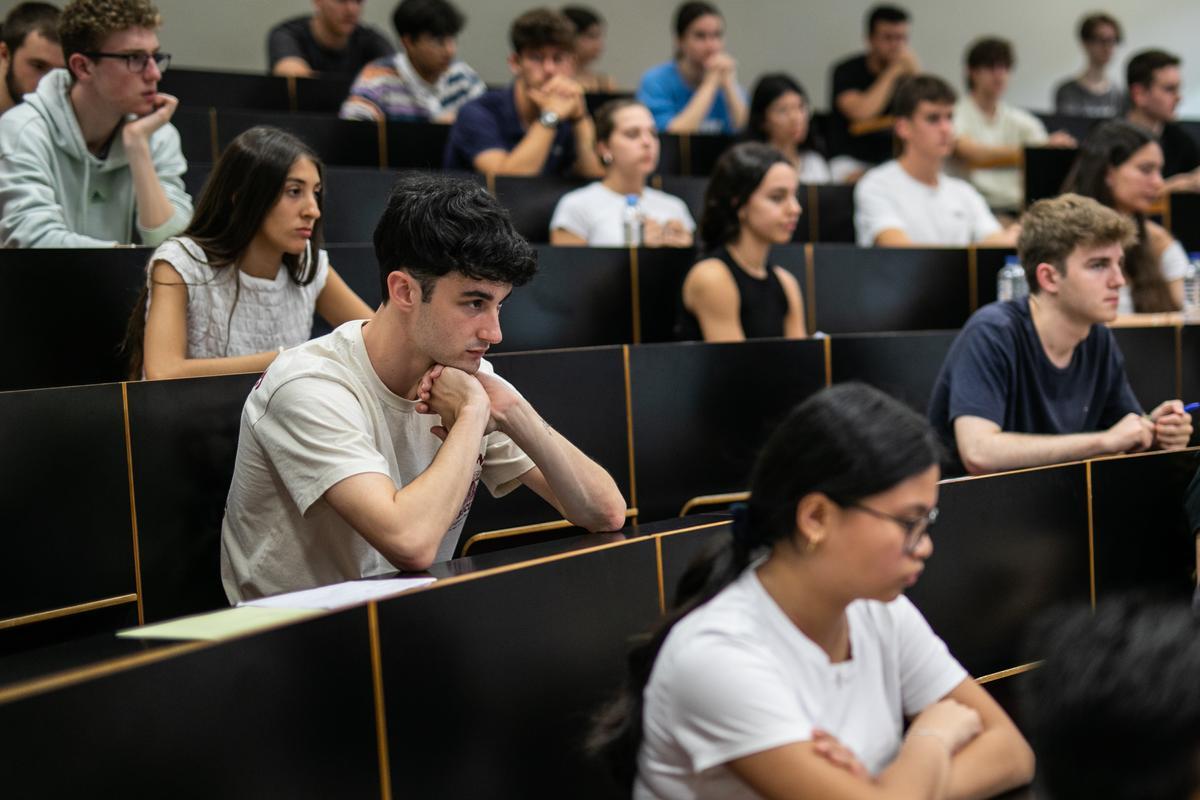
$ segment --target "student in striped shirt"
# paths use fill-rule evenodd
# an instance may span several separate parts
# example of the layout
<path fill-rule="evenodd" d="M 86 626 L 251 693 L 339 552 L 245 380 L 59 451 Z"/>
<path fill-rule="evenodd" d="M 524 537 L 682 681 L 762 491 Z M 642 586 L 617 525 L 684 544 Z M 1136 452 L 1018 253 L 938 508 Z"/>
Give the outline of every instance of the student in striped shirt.
<path fill-rule="evenodd" d="M 345 119 L 376 120 L 429 121 L 448 124 L 453 122 L 460 106 L 487 90 L 484 82 L 469 65 L 456 59 L 456 37 L 465 24 L 465 17 L 446 0 L 401 0 L 393 14 L 393 24 L 403 46 L 402 52 L 372 61 L 359 73 L 338 115 Z"/>

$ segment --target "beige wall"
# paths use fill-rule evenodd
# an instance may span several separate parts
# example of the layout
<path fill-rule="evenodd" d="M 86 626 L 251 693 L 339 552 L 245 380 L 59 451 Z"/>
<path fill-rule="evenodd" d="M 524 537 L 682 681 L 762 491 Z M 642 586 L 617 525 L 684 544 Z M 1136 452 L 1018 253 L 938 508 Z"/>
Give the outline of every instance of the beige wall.
<path fill-rule="evenodd" d="M 1077 17 L 1100 4 L 1075 0 L 1007 0 L 985 3 L 978 0 L 900 0 L 915 16 L 913 44 L 927 67 L 960 85 L 960 63 L 966 44 L 977 35 L 994 34 L 1014 40 L 1019 61 L 1010 92 L 1010 101 L 1030 108 L 1049 109 L 1052 83 L 1080 68 L 1082 56 L 1073 37 Z M 823 2 L 788 0 L 717 0 L 727 17 L 729 50 L 739 59 L 741 81 L 748 86 L 761 71 L 780 69 L 790 71 L 804 83 L 818 106 L 825 107 L 829 64 L 861 47 L 861 17 L 869 1 Z M 167 22 L 160 38 L 179 66 L 249 71 L 265 70 L 265 32 L 278 20 L 306 12 L 311 6 L 303 0 L 157 0 Z M 1117 52 L 1121 65 L 1130 53 L 1142 47 L 1161 46 L 1189 57 L 1185 67 L 1185 116 L 1200 117 L 1200 53 L 1191 46 L 1200 27 L 1200 4 L 1194 0 L 1109 0 L 1103 5 L 1126 25 L 1126 44 Z M 671 49 L 669 26 L 676 0 L 602 0 L 592 3 L 609 21 L 609 51 L 601 65 L 624 85 L 633 86 L 644 69 L 667 58 Z M 506 82 L 507 25 L 516 14 L 531 6 L 515 0 L 457 0 L 470 21 L 460 40 L 460 54 L 491 83 Z M 394 38 L 389 19 L 393 2 L 368 0 L 365 17 Z M 5 0 L 0 5 L 4 12 L 15 3 Z"/>

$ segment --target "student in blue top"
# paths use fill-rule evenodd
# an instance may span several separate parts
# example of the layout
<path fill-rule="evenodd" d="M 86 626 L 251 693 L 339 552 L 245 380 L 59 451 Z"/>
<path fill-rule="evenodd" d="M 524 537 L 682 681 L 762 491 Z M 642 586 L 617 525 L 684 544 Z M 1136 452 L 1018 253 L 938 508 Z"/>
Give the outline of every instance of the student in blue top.
<path fill-rule="evenodd" d="M 642 76 L 636 98 L 650 109 L 660 130 L 670 133 L 732 133 L 744 127 L 747 120 L 747 107 L 743 90 L 737 84 L 735 60 L 724 50 L 724 21 L 716 7 L 706 2 L 693 1 L 680 4 L 675 15 L 676 54 L 674 60 L 652 68 Z"/>
<path fill-rule="evenodd" d="M 948 468 L 976 474 L 1044 465 L 1151 448 L 1177 449 L 1188 445 L 1193 423 L 1178 399 L 1164 401 L 1147 415 L 1128 385 L 1122 353 L 1106 324 L 1116 318 L 1121 287 L 1126 283 L 1121 267 L 1125 251 L 1137 238 L 1132 220 L 1092 199 L 1066 193 L 1057 198 L 1038 201 L 1023 216 L 1018 249 L 1031 291 L 1026 299 L 988 304 L 973 315 L 951 347 L 933 389 L 928 416 L 957 462 Z"/>

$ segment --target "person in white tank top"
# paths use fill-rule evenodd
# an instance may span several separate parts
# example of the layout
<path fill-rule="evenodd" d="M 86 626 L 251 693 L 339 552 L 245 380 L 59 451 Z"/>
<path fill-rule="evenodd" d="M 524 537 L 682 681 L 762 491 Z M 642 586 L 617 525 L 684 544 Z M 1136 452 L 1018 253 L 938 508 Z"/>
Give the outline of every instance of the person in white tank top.
<path fill-rule="evenodd" d="M 1007 714 L 963 669 L 903 592 L 917 580 L 934 548 L 928 532 L 937 515 L 940 446 L 927 423 L 904 404 L 865 384 L 843 383 L 817 393 L 793 410 L 767 441 L 752 474 L 749 501 L 735 507 L 731 538 L 720 541 L 680 579 L 677 606 L 629 656 L 630 672 L 621 696 L 598 716 L 588 747 L 605 758 L 634 800 L 750 800 L 763 797 L 820 799 L 990 797 L 1033 779 L 1034 754 Z"/>
<path fill-rule="evenodd" d="M 308 341 L 314 309 L 332 326 L 373 316 L 370 308 L 337 276 L 321 246 L 322 166 L 315 153 L 290 133 L 263 126 L 250 129 L 232 141 L 213 168 L 187 230 L 159 246 L 148 261 L 146 285 L 130 322 L 131 375 L 153 379 L 263 371 L 283 349 Z"/>

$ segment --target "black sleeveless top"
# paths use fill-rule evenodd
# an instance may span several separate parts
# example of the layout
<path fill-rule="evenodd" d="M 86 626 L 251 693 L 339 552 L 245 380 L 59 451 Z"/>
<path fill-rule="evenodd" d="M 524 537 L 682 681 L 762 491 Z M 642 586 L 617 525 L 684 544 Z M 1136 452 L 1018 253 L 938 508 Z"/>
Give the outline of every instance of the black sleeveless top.
<path fill-rule="evenodd" d="M 718 259 L 725 265 L 735 281 L 739 294 L 739 315 L 742 328 L 747 339 L 781 337 L 785 335 L 784 323 L 788 312 L 788 300 L 782 284 L 773 266 L 768 265 L 768 275 L 761 279 L 751 276 L 736 263 L 725 247 L 720 247 L 709 256 Z M 682 303 L 682 290 L 680 296 L 680 311 L 676 328 L 677 338 L 687 341 L 696 341 L 704 339 L 698 319 Z"/>

